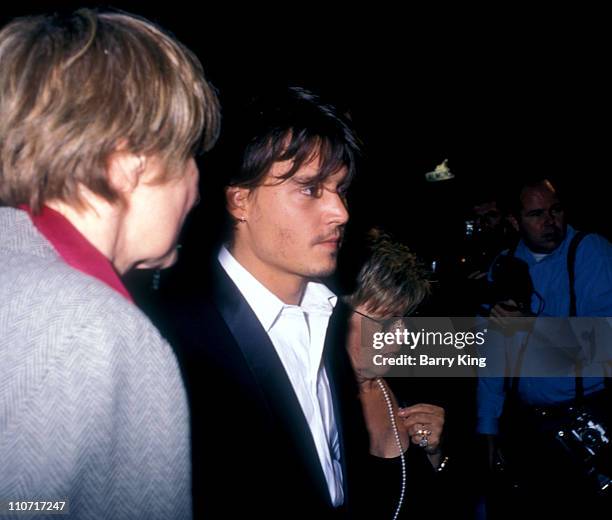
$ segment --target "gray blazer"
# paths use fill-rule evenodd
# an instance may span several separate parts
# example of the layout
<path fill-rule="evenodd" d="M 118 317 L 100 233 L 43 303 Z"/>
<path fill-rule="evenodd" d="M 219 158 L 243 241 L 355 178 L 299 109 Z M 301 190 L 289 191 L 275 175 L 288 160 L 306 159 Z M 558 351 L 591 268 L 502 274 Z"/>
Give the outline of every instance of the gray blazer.
<path fill-rule="evenodd" d="M 0 207 L 0 509 L 10 500 L 69 500 L 70 518 L 89 519 L 182 519 L 191 517 L 191 487 L 188 408 L 184 388 L 177 363 L 171 349 L 144 315 L 132 304 L 106 285 L 69 267 L 33 225 L 24 211 Z"/>

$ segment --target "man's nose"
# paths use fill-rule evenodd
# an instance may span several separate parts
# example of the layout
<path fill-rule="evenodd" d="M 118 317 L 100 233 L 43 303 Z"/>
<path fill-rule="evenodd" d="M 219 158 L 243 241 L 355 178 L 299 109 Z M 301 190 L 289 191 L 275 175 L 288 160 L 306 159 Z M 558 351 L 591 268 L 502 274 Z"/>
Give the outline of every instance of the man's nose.
<path fill-rule="evenodd" d="M 327 204 L 328 210 L 334 223 L 340 224 L 344 224 L 348 221 L 349 217 L 349 213 L 347 208 L 346 199 L 340 194 L 336 192 L 326 192 Z"/>
<path fill-rule="evenodd" d="M 557 221 L 558 214 L 556 210 L 552 209 L 550 209 L 545 213 L 546 217 L 546 223 L 555 224 Z"/>

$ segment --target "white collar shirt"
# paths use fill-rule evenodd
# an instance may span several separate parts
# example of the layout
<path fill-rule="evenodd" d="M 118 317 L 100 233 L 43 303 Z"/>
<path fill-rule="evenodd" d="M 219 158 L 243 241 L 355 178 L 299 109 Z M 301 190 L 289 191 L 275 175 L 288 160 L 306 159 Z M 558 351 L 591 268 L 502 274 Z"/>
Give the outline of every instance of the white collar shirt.
<path fill-rule="evenodd" d="M 226 248 L 222 247 L 218 255 L 220 264 L 238 288 L 267 333 L 281 361 L 297 397 L 309 427 L 326 480 L 332 503 L 336 507 L 342 505 L 344 498 L 338 432 L 334 414 L 330 386 L 323 360 L 323 352 L 327 327 L 337 298 L 324 284 L 312 281 L 308 282 L 300 305 L 287 305 L 262 284 L 236 260 Z"/>

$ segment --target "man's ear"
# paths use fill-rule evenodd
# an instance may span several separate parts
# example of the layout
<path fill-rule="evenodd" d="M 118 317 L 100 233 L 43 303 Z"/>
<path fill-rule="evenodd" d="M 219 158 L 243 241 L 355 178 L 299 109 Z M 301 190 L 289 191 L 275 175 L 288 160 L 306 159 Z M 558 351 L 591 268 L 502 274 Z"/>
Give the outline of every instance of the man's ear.
<path fill-rule="evenodd" d="M 226 203 L 228 211 L 236 221 L 242 222 L 246 222 L 248 218 L 249 197 L 251 190 L 247 188 L 234 186 L 225 187 Z"/>
<path fill-rule="evenodd" d="M 140 179 L 146 168 L 147 160 L 145 156 L 127 152 L 117 151 L 112 154 L 108 160 L 107 165 L 107 170 L 110 184 L 118 193 L 131 193 L 139 183 Z"/>

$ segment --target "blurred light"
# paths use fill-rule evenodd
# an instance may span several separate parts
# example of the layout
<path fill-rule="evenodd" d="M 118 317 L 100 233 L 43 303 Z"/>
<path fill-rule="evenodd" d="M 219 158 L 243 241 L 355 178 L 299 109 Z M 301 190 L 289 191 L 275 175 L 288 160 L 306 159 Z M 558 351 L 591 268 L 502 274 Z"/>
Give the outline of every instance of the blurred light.
<path fill-rule="evenodd" d="M 426 173 L 425 177 L 428 182 L 435 182 L 447 180 L 454 178 L 454 174 L 452 173 L 448 167 L 448 159 L 445 159 L 442 163 L 436 166 L 434 170 Z"/>

